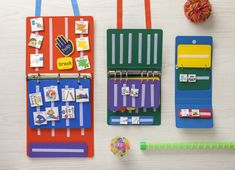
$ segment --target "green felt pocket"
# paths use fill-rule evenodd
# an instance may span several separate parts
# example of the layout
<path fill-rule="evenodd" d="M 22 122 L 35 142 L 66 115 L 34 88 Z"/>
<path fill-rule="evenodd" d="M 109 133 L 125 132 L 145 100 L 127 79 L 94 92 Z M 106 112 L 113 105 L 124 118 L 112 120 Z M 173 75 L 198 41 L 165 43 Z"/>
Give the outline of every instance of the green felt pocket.
<path fill-rule="evenodd" d="M 176 68 L 176 78 L 177 88 L 180 90 L 206 90 L 210 88 L 211 86 L 211 70 L 209 69 L 182 69 L 178 68 L 177 70 Z M 196 82 L 180 82 L 180 75 L 183 75 L 181 74 L 186 75 L 192 75 L 192 74 L 196 75 L 197 79 Z"/>

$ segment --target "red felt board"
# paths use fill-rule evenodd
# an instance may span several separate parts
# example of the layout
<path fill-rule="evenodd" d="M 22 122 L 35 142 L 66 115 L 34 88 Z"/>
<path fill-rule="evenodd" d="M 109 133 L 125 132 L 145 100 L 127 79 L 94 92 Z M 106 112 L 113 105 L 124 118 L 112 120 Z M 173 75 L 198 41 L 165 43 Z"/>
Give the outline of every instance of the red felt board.
<path fill-rule="evenodd" d="M 28 43 L 31 32 L 31 28 L 30 19 L 37 17 L 27 17 L 26 22 L 26 75 L 33 73 L 39 74 L 46 73 L 91 73 L 92 77 L 91 81 L 90 98 L 91 103 L 92 123 L 91 128 L 87 129 L 84 129 L 84 135 L 81 135 L 81 129 L 70 129 L 70 137 L 66 137 L 66 133 L 67 129 L 55 129 L 55 134 L 54 138 L 51 134 L 51 129 L 40 129 L 41 133 L 40 135 L 37 135 L 37 129 L 32 129 L 29 127 L 28 116 L 28 88 L 26 82 L 26 102 L 27 142 L 27 154 L 29 144 L 36 142 L 85 142 L 88 147 L 88 157 L 92 157 L 94 154 L 94 94 L 94 73 L 94 34 L 94 24 L 93 17 L 89 16 L 66 16 L 54 17 L 49 16 L 45 17 L 42 17 L 43 19 L 44 30 L 37 33 L 43 36 L 43 41 L 40 49 L 38 49 L 38 54 L 42 53 L 44 56 L 44 63 L 43 67 L 39 68 L 34 68 L 30 67 L 30 54 L 35 54 L 35 48 L 28 46 Z M 75 34 L 75 21 L 80 21 L 78 20 L 88 21 L 88 34 L 83 35 L 83 37 L 89 36 L 89 43 L 90 49 L 87 51 L 83 51 L 83 56 L 88 55 L 89 60 L 90 64 L 90 68 L 82 71 L 78 71 L 76 66 L 75 59 L 80 56 L 80 52 L 76 48 L 76 44 L 75 39 L 81 37 L 81 34 Z M 74 52 L 69 56 L 73 58 L 74 67 L 70 70 L 57 70 L 57 58 L 65 57 L 63 55 L 56 46 L 56 40 L 57 36 L 61 35 L 65 35 L 65 18 L 69 19 L 68 20 L 68 39 L 72 41 L 74 45 Z M 52 18 L 52 33 L 53 40 L 52 41 L 53 48 L 52 63 L 50 57 L 50 47 L 49 22 Z"/>

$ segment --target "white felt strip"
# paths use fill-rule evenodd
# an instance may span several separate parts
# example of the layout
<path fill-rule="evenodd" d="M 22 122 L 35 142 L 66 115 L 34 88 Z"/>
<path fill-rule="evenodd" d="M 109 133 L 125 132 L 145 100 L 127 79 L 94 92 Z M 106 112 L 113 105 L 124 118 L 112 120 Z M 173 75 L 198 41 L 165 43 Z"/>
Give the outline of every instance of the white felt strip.
<path fill-rule="evenodd" d="M 115 57 L 116 59 L 115 54 L 115 34 L 112 34 L 112 64 L 115 64 Z"/>
<path fill-rule="evenodd" d="M 82 57 L 84 53 L 82 52 L 84 51 L 80 51 L 80 57 Z M 81 34 L 80 37 L 81 39 L 83 36 L 83 34 Z M 80 18 L 80 21 L 83 21 L 83 18 Z"/>
<path fill-rule="evenodd" d="M 129 33 L 128 38 L 128 64 L 131 64 L 132 62 L 132 33 Z"/>
<path fill-rule="evenodd" d="M 142 62 L 142 33 L 139 33 L 138 38 L 138 63 L 141 64 Z"/>
<path fill-rule="evenodd" d="M 151 36 L 149 33 L 147 36 L 147 65 L 151 65 L 150 64 L 151 55 L 150 57 L 151 54 Z"/>
<path fill-rule="evenodd" d="M 122 34 L 120 34 L 120 64 L 123 64 L 123 44 L 124 46 L 123 39 L 124 35 Z"/>
<path fill-rule="evenodd" d="M 80 115 L 79 113 L 80 119 L 80 126 L 84 126 L 84 121 L 83 118 L 84 120 L 83 115 L 84 114 L 83 107 L 83 102 L 79 102 L 79 107 Z M 79 89 L 82 89 L 83 88 L 82 85 L 79 85 Z"/>
<path fill-rule="evenodd" d="M 141 107 L 144 107 L 145 105 L 145 84 L 142 84 L 142 89 L 141 93 L 142 91 L 141 96 Z"/>
<path fill-rule="evenodd" d="M 83 113 L 84 115 L 83 110 L 83 105 L 80 101 L 79 105 L 80 111 L 80 115 L 79 113 L 80 117 L 80 126 L 83 126 Z M 85 134 L 85 129 L 83 128 L 81 128 L 81 136 L 84 136 Z M 84 54 L 83 51 L 80 51 L 80 56 L 81 58 Z M 80 36 L 82 39 L 83 35 L 83 34 L 81 34 Z M 80 21 L 83 21 L 83 18 L 81 18 Z M 81 121 L 81 117 L 82 115 L 82 119 Z M 82 109 L 82 113 L 81 111 Z M 80 86 L 79 87 L 80 89 Z"/>
<path fill-rule="evenodd" d="M 151 102 L 151 107 L 154 107 L 154 95 L 155 97 L 154 92 L 154 86 L 153 82 L 150 86 L 150 92 L 151 98 L 150 96 Z"/>
<path fill-rule="evenodd" d="M 85 136 L 85 129 L 83 128 L 81 128 L 81 136 Z"/>
<path fill-rule="evenodd" d="M 197 55 L 190 54 L 186 54 L 188 55 L 179 55 L 178 58 L 208 58 L 209 56 L 205 54 L 206 55 L 201 55 L 195 54 Z"/>
<path fill-rule="evenodd" d="M 69 18 L 65 17 L 65 38 L 68 39 L 68 19 Z"/>
<path fill-rule="evenodd" d="M 38 54 L 39 52 L 38 48 L 35 48 L 35 54 Z M 37 67 L 36 66 L 35 71 L 39 71 L 39 68 Z M 35 32 L 36 35 L 38 35 L 38 32 Z"/>
<path fill-rule="evenodd" d="M 51 149 L 50 147 L 50 149 L 46 148 L 32 148 L 32 152 L 51 152 L 49 153 L 57 152 L 72 153 L 83 153 L 84 151 L 84 149 L 61 149 L 55 148 Z"/>
<path fill-rule="evenodd" d="M 118 86 L 115 82 L 114 87 L 114 107 L 117 107 L 118 95 Z"/>
<path fill-rule="evenodd" d="M 51 131 L 51 136 L 55 136 L 55 129 L 53 127 Z M 54 101 L 52 101 L 51 104 L 51 108 L 54 108 Z M 52 127 L 55 126 L 55 121 L 52 121 Z"/>
<path fill-rule="evenodd" d="M 52 70 L 53 70 L 53 22 L 52 18 L 49 18 L 49 60 L 50 58 L 49 63 L 49 69 Z"/>
<path fill-rule="evenodd" d="M 68 137 L 70 137 L 70 128 L 67 128 L 66 135 Z M 67 127 L 70 126 L 70 120 L 68 119 L 66 119 L 66 125 Z M 68 108 L 69 105 L 69 102 L 67 101 L 66 100 L 65 104 Z M 66 84 L 65 89 L 68 89 L 70 87 L 67 85 Z"/>
<path fill-rule="evenodd" d="M 137 97 L 132 96 L 132 107 L 136 107 L 136 103 L 135 105 L 136 100 L 134 99 Z M 132 84 L 132 88 L 135 89 L 135 84 Z"/>
<path fill-rule="evenodd" d="M 158 51 L 157 52 L 158 48 L 157 49 L 158 45 L 158 34 L 154 34 L 154 64 L 157 64 L 157 57 L 158 59 L 157 55 Z"/>
<path fill-rule="evenodd" d="M 208 76 L 197 76 L 196 79 L 199 80 L 209 80 L 211 78 Z"/>
<path fill-rule="evenodd" d="M 36 85 L 36 93 L 40 92 L 40 86 L 38 85 Z M 37 135 L 40 136 L 41 135 L 41 131 L 39 127 L 37 130 Z M 36 109 L 37 112 L 40 112 L 40 106 L 37 106 Z"/>
<path fill-rule="evenodd" d="M 123 95 L 123 107 L 126 107 L 127 105 L 127 96 L 125 95 Z M 126 87 L 126 84 L 123 84 L 123 87 Z"/>

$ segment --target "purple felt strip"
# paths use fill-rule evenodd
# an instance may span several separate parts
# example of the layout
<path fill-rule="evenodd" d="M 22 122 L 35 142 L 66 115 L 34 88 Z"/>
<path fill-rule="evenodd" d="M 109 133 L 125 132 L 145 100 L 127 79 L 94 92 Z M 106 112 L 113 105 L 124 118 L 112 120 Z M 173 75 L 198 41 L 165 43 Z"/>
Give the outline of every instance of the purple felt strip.
<path fill-rule="evenodd" d="M 86 143 L 82 143 L 75 142 L 77 143 L 33 143 L 29 144 L 28 153 L 29 156 L 32 157 L 87 157 L 87 147 Z"/>
<path fill-rule="evenodd" d="M 127 86 L 130 87 L 130 91 L 133 84 L 139 91 L 138 97 L 135 97 L 135 108 L 158 108 L 160 104 L 160 81 L 158 80 L 152 81 L 154 80 L 147 80 L 141 81 L 141 79 L 139 80 L 128 80 L 127 82 Z M 126 97 L 126 106 L 123 106 L 123 97 L 121 93 L 121 90 L 123 86 L 126 82 L 125 80 L 119 81 L 121 80 L 116 80 L 116 84 L 118 85 L 117 89 L 117 106 L 114 106 L 114 81 L 113 79 L 108 81 L 108 103 L 109 109 L 113 111 L 117 111 L 119 108 L 126 107 L 133 107 L 132 96 L 128 95 Z M 144 107 L 141 106 L 142 94 L 142 83 L 146 84 L 145 85 L 145 102 Z M 151 84 L 154 84 L 153 94 L 151 94 Z M 151 95 L 153 100 L 151 104 Z"/>

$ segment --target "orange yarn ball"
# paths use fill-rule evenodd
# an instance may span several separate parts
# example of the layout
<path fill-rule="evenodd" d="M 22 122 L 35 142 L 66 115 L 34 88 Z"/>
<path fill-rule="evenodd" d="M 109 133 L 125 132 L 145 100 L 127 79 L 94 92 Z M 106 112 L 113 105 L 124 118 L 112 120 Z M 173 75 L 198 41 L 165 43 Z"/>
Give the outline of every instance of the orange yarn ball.
<path fill-rule="evenodd" d="M 187 0 L 187 1 L 184 6 L 184 11 L 187 18 L 191 21 L 195 23 L 198 23 L 206 21 L 209 17 L 211 15 L 212 7 L 209 1 L 210 0 Z"/>

